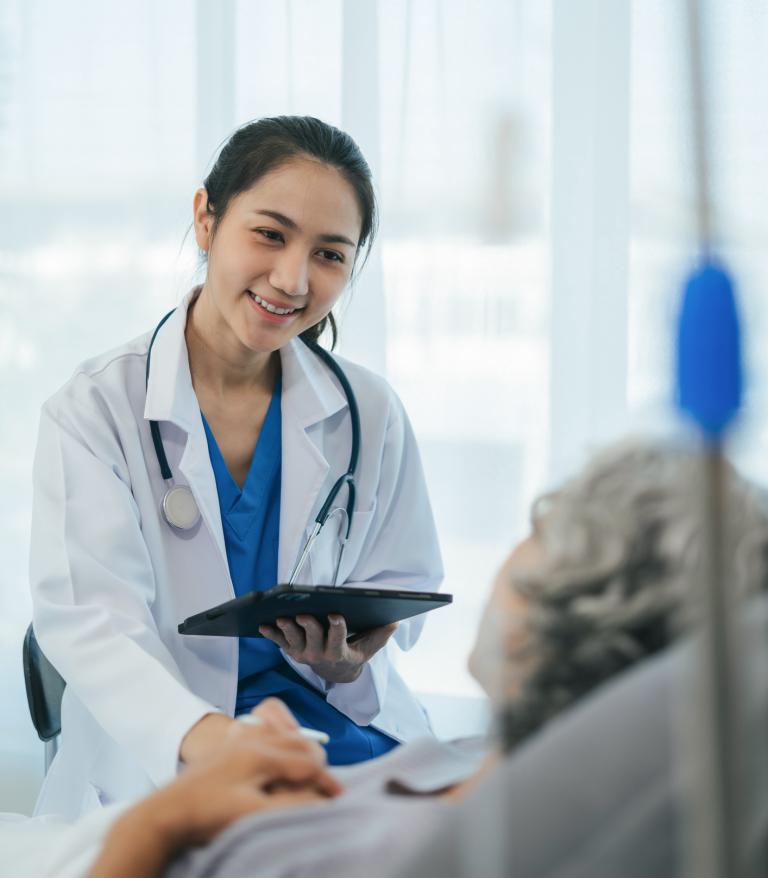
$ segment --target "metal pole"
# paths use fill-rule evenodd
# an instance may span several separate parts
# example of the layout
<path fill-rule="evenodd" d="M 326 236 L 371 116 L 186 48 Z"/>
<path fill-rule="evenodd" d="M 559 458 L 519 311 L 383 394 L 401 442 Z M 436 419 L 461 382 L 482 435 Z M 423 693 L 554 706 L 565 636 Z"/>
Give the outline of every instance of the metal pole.
<path fill-rule="evenodd" d="M 735 638 L 735 597 L 730 590 L 733 546 L 728 537 L 728 511 L 725 504 L 723 439 L 737 411 L 741 387 L 732 399 L 718 399 L 718 387 L 705 387 L 717 342 L 697 348 L 698 362 L 694 364 L 698 374 L 687 373 L 694 389 L 690 411 L 702 431 L 700 536 L 702 549 L 698 569 L 691 571 L 690 601 L 698 651 L 695 683 L 684 729 L 690 752 L 686 812 L 688 820 L 689 842 L 687 865 L 690 878 L 736 878 L 744 873 L 740 835 L 743 813 L 737 743 L 741 717 L 738 687 L 738 659 Z M 695 181 L 697 234 L 701 266 L 685 294 L 697 297 L 700 308 L 688 310 L 688 319 L 701 323 L 689 330 L 712 342 L 716 337 L 729 338 L 729 326 L 717 326 L 713 315 L 723 302 L 722 291 L 726 290 L 732 301 L 733 291 L 726 274 L 719 272 L 720 280 L 713 283 L 713 275 L 719 271 L 711 259 L 713 236 L 702 21 L 700 0 L 687 0 L 686 12 L 692 139 Z M 734 320 L 735 345 L 731 351 L 738 358 L 738 326 Z"/>
<path fill-rule="evenodd" d="M 691 596 L 698 640 L 697 678 L 688 721 L 685 727 L 686 739 L 692 748 L 691 780 L 687 805 L 691 832 L 689 874 L 698 878 L 734 878 L 742 874 L 739 834 L 741 808 L 737 739 L 740 712 L 732 600 L 725 586 L 731 581 L 731 547 L 727 538 L 727 511 L 724 494 L 725 463 L 720 443 L 706 446 L 701 454 L 702 552 L 699 569 L 692 573 Z"/>

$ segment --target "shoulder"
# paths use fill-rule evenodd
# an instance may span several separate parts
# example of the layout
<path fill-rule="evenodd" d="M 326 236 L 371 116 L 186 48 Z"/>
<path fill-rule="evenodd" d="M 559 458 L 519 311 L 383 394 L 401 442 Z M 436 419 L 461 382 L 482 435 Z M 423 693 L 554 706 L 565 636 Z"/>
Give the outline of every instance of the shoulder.
<path fill-rule="evenodd" d="M 393 421 L 401 422 L 404 417 L 403 407 L 396 393 L 384 377 L 365 367 L 343 356 L 325 349 L 319 354 L 303 344 L 296 338 L 282 350 L 285 387 L 309 386 L 308 398 L 315 397 L 321 401 L 321 408 L 334 412 L 339 410 L 340 392 L 343 398 L 345 394 L 339 377 L 325 360 L 330 357 L 346 379 L 351 388 L 367 431 L 378 426 L 385 428 Z"/>
<path fill-rule="evenodd" d="M 405 408 L 398 394 L 384 377 L 369 369 L 343 357 L 334 355 L 338 363 L 344 371 L 355 394 L 360 412 L 360 416 L 368 434 L 371 429 L 380 430 L 385 441 L 400 447 L 412 441 L 412 428 Z"/>
<path fill-rule="evenodd" d="M 373 371 L 340 355 L 333 353 L 334 358 L 343 370 L 356 393 L 372 398 L 382 404 L 391 404 L 399 401 L 396 393 L 384 377 Z"/>
<path fill-rule="evenodd" d="M 78 365 L 69 379 L 44 404 L 43 411 L 58 420 L 77 410 L 100 408 L 104 405 L 111 407 L 120 400 L 127 402 L 135 387 L 143 387 L 150 333 L 146 333 L 111 350 L 86 360 Z"/>

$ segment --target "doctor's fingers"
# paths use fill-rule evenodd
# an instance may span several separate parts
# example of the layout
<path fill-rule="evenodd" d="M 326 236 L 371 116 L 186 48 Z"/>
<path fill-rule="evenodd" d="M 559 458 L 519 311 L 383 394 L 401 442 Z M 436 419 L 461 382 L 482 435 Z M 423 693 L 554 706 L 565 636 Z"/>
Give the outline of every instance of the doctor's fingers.
<path fill-rule="evenodd" d="M 339 614 L 329 614 L 328 618 L 329 622 L 329 627 L 326 651 L 329 658 L 338 660 L 347 654 L 347 635 L 348 631 L 345 618 Z"/>
<path fill-rule="evenodd" d="M 233 722 L 227 731 L 222 748 L 224 752 L 251 751 L 256 762 L 260 757 L 283 752 L 295 755 L 305 755 L 315 760 L 318 765 L 324 765 L 326 761 L 324 749 L 317 743 L 305 738 L 298 726 L 287 728 L 276 728 L 263 723 L 257 725 L 241 722 Z"/>
<path fill-rule="evenodd" d="M 241 749 L 254 751 L 257 755 L 261 753 L 285 751 L 289 753 L 308 754 L 320 764 L 325 764 L 325 749 L 316 742 L 306 737 L 300 727 L 296 726 L 289 728 L 276 728 L 263 723 L 253 724 L 233 720 L 218 748 L 219 752 L 232 752 Z"/>
<path fill-rule="evenodd" d="M 348 650 L 354 655 L 359 655 L 365 662 L 380 650 L 382 649 L 398 627 L 397 623 L 393 623 L 388 625 L 377 627 L 354 637 L 347 645 Z"/>
<path fill-rule="evenodd" d="M 267 698 L 251 711 L 251 714 L 256 717 L 267 727 L 278 730 L 293 731 L 298 730 L 299 725 L 289 708 L 279 699 L 274 697 Z"/>
<path fill-rule="evenodd" d="M 340 790 L 340 786 L 327 771 L 325 750 L 318 744 L 305 739 L 297 732 L 278 732 L 241 725 L 236 739 L 230 739 L 226 750 L 209 766 L 215 769 L 219 781 L 233 783 L 239 780 L 248 780 L 259 785 L 268 785 L 280 782 L 292 784 L 311 784 L 326 795 L 336 795 Z"/>
<path fill-rule="evenodd" d="M 260 625 L 258 630 L 263 637 L 275 643 L 282 650 L 287 651 L 289 647 L 287 639 L 283 635 L 277 628 L 267 625 Z"/>
<path fill-rule="evenodd" d="M 322 748 L 310 742 L 301 741 L 309 747 L 305 749 L 293 748 L 282 746 L 268 749 L 261 754 L 260 758 L 252 763 L 254 780 L 258 785 L 275 789 L 285 787 L 311 787 L 325 796 L 332 797 L 341 793 L 344 789 L 330 773 L 325 765 L 325 753 L 318 754 L 313 750 Z"/>
<path fill-rule="evenodd" d="M 274 643 L 282 650 L 290 654 L 294 657 L 298 654 L 302 653 L 305 641 L 304 631 L 294 624 L 286 620 L 280 620 L 275 627 L 267 625 L 259 625 L 259 632 L 264 638 L 268 639 Z M 290 626 L 289 632 L 285 631 L 287 626 Z"/>
<path fill-rule="evenodd" d="M 325 632 L 322 626 L 315 617 L 302 615 L 296 617 L 296 623 L 304 630 L 305 641 L 304 656 L 303 661 L 309 664 L 313 664 L 327 657 L 326 652 L 326 637 Z"/>
<path fill-rule="evenodd" d="M 278 618 L 277 625 L 280 631 L 287 642 L 290 653 L 303 653 L 306 647 L 306 636 L 303 628 L 290 619 Z"/>

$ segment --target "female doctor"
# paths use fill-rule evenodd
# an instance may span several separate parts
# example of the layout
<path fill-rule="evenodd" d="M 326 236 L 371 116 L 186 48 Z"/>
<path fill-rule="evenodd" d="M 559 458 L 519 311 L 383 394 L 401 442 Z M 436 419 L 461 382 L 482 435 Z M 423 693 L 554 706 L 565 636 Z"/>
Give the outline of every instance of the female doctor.
<path fill-rule="evenodd" d="M 331 616 L 327 635 L 318 620 L 304 615 L 261 630 L 262 639 L 178 635 L 178 622 L 240 594 L 288 581 L 293 572 L 301 584 L 364 583 L 429 591 L 442 580 L 441 560 L 416 443 L 401 404 L 384 380 L 351 363 L 339 361 L 359 409 L 360 443 L 354 509 L 344 554 L 345 513 L 331 514 L 299 571 L 295 570 L 327 494 L 350 464 L 352 433 L 350 395 L 312 347 L 327 325 L 336 333 L 331 313 L 375 233 L 376 209 L 369 168 L 350 136 L 312 117 L 280 117 L 252 122 L 233 134 L 194 199 L 194 231 L 207 262 L 206 278 L 155 331 L 84 363 L 43 408 L 35 463 L 31 571 L 35 630 L 42 649 L 67 682 L 62 708 L 62 744 L 45 781 L 37 811 L 73 817 L 100 804 L 141 795 L 218 748 L 229 724 L 270 695 L 282 699 L 301 724 L 328 732 L 330 763 L 350 763 L 378 756 L 404 740 L 430 733 L 426 714 L 387 659 L 389 637 L 407 650 L 419 635 L 420 619 L 374 630 L 348 644 L 344 617 Z M 333 505 L 346 507 L 346 484 Z"/>

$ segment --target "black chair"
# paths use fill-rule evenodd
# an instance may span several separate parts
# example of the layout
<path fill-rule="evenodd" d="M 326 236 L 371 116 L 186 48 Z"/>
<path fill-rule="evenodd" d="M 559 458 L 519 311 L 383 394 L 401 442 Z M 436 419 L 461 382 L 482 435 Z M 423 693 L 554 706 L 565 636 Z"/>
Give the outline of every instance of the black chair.
<path fill-rule="evenodd" d="M 66 683 L 42 652 L 36 639 L 31 623 L 25 634 L 23 645 L 23 664 L 27 698 L 32 722 L 40 739 L 45 743 L 45 766 L 46 772 L 57 750 L 57 738 L 61 730 L 61 702 Z"/>

